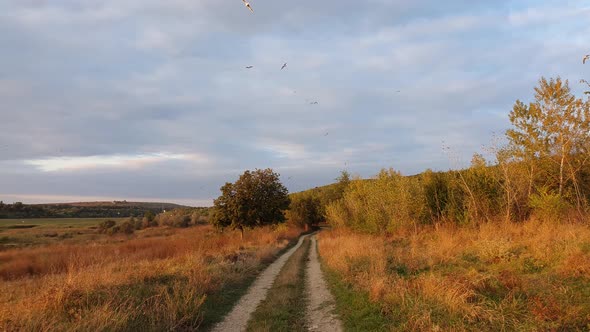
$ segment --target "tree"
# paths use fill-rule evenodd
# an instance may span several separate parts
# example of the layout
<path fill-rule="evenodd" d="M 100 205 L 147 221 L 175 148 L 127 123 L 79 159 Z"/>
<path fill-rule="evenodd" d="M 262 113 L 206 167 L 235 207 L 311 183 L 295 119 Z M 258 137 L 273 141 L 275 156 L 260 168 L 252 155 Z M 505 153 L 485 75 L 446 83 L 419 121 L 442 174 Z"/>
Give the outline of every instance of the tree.
<path fill-rule="evenodd" d="M 582 62 L 584 63 L 582 64 L 586 64 L 587 61 L 590 60 L 590 54 L 586 55 L 585 55 Z M 586 84 L 589 88 L 590 86 L 590 82 L 584 79 L 581 79 L 580 82 Z M 590 91 L 585 91 L 584 93 L 588 95 L 590 95 Z"/>
<path fill-rule="evenodd" d="M 211 218 L 211 223 L 215 226 L 221 228 L 239 229 L 243 235 L 245 228 L 279 223 L 286 221 L 284 211 L 289 208 L 290 201 L 287 190 L 282 184 L 279 179 L 279 175 L 270 169 L 261 170 L 257 169 L 254 171 L 245 171 L 235 183 L 227 183 L 220 189 L 222 194 L 214 202 L 214 211 Z"/>
<path fill-rule="evenodd" d="M 321 200 L 308 194 L 306 195 L 298 195 L 292 198 L 289 212 L 290 222 L 291 222 L 297 225 L 304 226 L 307 230 L 311 226 L 319 224 L 324 219 L 323 216 L 321 206 Z"/>
<path fill-rule="evenodd" d="M 549 169 L 546 178 L 553 182 L 548 184 L 556 187 L 559 196 L 563 196 L 567 182 L 571 182 L 580 209 L 582 202 L 582 194 L 579 189 L 579 173 L 587 161 L 587 150 L 589 138 L 590 120 L 589 105 L 576 97 L 572 94 L 567 81 L 563 82 L 560 78 L 548 80 L 543 77 L 539 82 L 539 86 L 535 88 L 535 102 L 526 105 L 518 100 L 510 114 L 510 120 L 515 127 L 505 132 L 518 158 L 529 165 L 529 186 L 528 195 L 531 196 L 535 178 L 540 178 L 537 174 L 539 167 L 546 161 L 554 166 L 555 171 Z"/>

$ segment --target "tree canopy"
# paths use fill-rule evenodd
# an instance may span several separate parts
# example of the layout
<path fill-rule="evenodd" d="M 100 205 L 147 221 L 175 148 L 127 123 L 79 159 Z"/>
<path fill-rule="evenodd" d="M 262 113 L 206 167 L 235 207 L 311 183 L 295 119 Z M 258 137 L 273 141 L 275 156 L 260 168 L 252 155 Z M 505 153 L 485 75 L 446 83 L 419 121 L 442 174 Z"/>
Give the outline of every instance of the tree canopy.
<path fill-rule="evenodd" d="M 271 169 L 261 170 L 257 169 L 254 171 L 245 171 L 235 183 L 227 183 L 221 187 L 221 194 L 214 202 L 214 211 L 210 222 L 217 227 L 224 228 L 238 229 L 242 231 L 246 228 L 279 223 L 286 221 L 284 211 L 289 208 L 290 201 L 286 187 L 279 181 L 279 175 Z"/>

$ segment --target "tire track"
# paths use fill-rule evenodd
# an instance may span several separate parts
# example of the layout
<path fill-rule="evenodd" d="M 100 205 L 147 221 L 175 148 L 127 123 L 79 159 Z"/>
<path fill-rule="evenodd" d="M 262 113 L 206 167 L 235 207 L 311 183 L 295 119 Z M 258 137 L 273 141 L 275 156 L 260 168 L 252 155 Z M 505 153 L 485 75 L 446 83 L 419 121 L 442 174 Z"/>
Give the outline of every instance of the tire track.
<path fill-rule="evenodd" d="M 232 332 L 245 331 L 248 322 L 252 314 L 256 309 L 260 302 L 265 299 L 269 288 L 271 287 L 275 279 L 286 262 L 295 251 L 302 245 L 303 241 L 309 235 L 305 235 L 300 237 L 298 244 L 280 257 L 268 267 L 264 270 L 247 292 L 234 307 L 230 313 L 224 319 L 211 330 L 217 332 Z"/>

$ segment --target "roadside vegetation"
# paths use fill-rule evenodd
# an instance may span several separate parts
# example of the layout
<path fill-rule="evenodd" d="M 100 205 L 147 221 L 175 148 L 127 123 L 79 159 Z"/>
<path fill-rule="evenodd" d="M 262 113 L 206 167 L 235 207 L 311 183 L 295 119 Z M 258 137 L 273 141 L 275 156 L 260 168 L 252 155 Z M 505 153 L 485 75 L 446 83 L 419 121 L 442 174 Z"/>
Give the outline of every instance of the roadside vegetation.
<path fill-rule="evenodd" d="M 217 204 L 211 219 L 209 209 L 179 208 L 157 214 L 149 210 L 142 215 L 119 219 L 49 219 L 5 220 L 0 222 L 3 245 L 0 250 L 0 331 L 36 330 L 88 330 L 147 331 L 207 329 L 219 321 L 246 290 L 257 274 L 279 254 L 298 239 L 303 229 L 292 223 L 286 225 L 284 211 L 289 205 L 287 191 L 278 180 L 278 174 L 269 170 L 248 172 L 234 185 L 228 184 L 222 188 L 222 195 L 218 201 L 228 202 L 229 206 Z M 43 242 L 27 241 L 37 237 L 38 233 L 51 234 L 52 241 Z M 10 244 L 18 235 L 22 241 Z M 232 200 L 235 192 L 239 193 L 237 201 Z"/>
<path fill-rule="evenodd" d="M 326 219 L 334 228 L 320 235 L 320 254 L 328 271 L 334 272 L 333 285 L 341 307 L 350 307 L 366 295 L 371 302 L 379 307 L 388 329 L 413 330 L 590 330 L 590 214 L 590 101 L 574 97 L 566 81 L 559 79 L 540 79 L 532 103 L 517 101 L 509 115 L 513 126 L 507 131 L 504 145 L 496 143 L 481 154 L 474 154 L 469 168 L 444 172 L 427 171 L 413 176 L 405 176 L 394 170 L 382 170 L 376 177 L 366 180 L 354 178 L 346 185 L 340 199 L 331 200 L 324 208 Z M 341 314 L 345 323 L 354 313 L 344 310 Z M 347 289 L 355 290 L 357 295 L 350 297 Z M 484 154 L 495 160 L 485 160 Z"/>
<path fill-rule="evenodd" d="M 366 297 L 376 306 L 387 323 L 385 330 L 423 331 L 428 330 L 482 330 L 487 331 L 516 330 L 587 330 L 590 326 L 590 229 L 585 225 L 577 224 L 557 225 L 535 221 L 519 224 L 510 223 L 500 224 L 487 223 L 474 227 L 460 227 L 453 225 L 420 228 L 419 232 L 400 232 L 386 236 L 366 234 L 341 229 L 320 234 L 319 248 L 323 261 L 328 269 L 336 272 L 343 284 L 337 284 L 335 293 L 345 325 L 354 316 L 361 326 L 375 320 L 374 313 L 359 317 L 358 312 L 347 310 Z M 348 288 L 357 292 L 353 297 L 342 292 Z"/>
<path fill-rule="evenodd" d="M 247 232 L 242 240 L 240 233 L 235 231 L 219 233 L 210 226 L 199 226 L 186 229 L 156 228 L 140 231 L 146 232 L 145 237 L 80 245 L 59 244 L 29 249 L 9 250 L 0 253 L 0 330 L 191 330 L 202 326 L 203 322 L 212 324 L 224 314 L 213 301 L 225 302 L 225 297 L 237 300 L 232 294 L 241 294 L 235 287 L 246 288 L 260 269 L 274 259 L 275 255 L 299 236 L 300 230 L 282 225 L 264 227 Z M 171 232 L 164 235 L 159 232 Z M 230 309 L 226 302 L 225 308 Z"/>

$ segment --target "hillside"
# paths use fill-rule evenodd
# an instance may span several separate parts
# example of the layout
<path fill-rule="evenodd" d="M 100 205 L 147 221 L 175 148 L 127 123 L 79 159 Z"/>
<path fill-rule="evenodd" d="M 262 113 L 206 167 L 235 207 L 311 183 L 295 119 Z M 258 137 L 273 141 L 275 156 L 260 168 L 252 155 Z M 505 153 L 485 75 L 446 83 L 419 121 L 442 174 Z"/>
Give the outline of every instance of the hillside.
<path fill-rule="evenodd" d="M 169 210 L 181 208 L 189 208 L 186 206 L 170 203 L 138 202 L 115 201 L 109 202 L 83 202 L 67 203 L 33 204 L 30 205 L 21 203 L 7 204 L 0 202 L 0 219 L 23 218 L 97 218 L 141 216 L 150 211 L 157 214 L 165 210 Z"/>
<path fill-rule="evenodd" d="M 43 206 L 47 207 L 58 206 L 85 207 L 110 207 L 114 206 L 121 207 L 137 207 L 153 209 L 152 208 L 164 209 L 168 210 L 178 208 L 186 208 L 190 206 L 188 206 L 171 203 L 159 202 L 139 202 L 117 201 L 97 201 L 93 202 L 81 202 L 59 203 L 30 204 L 36 206 Z"/>

